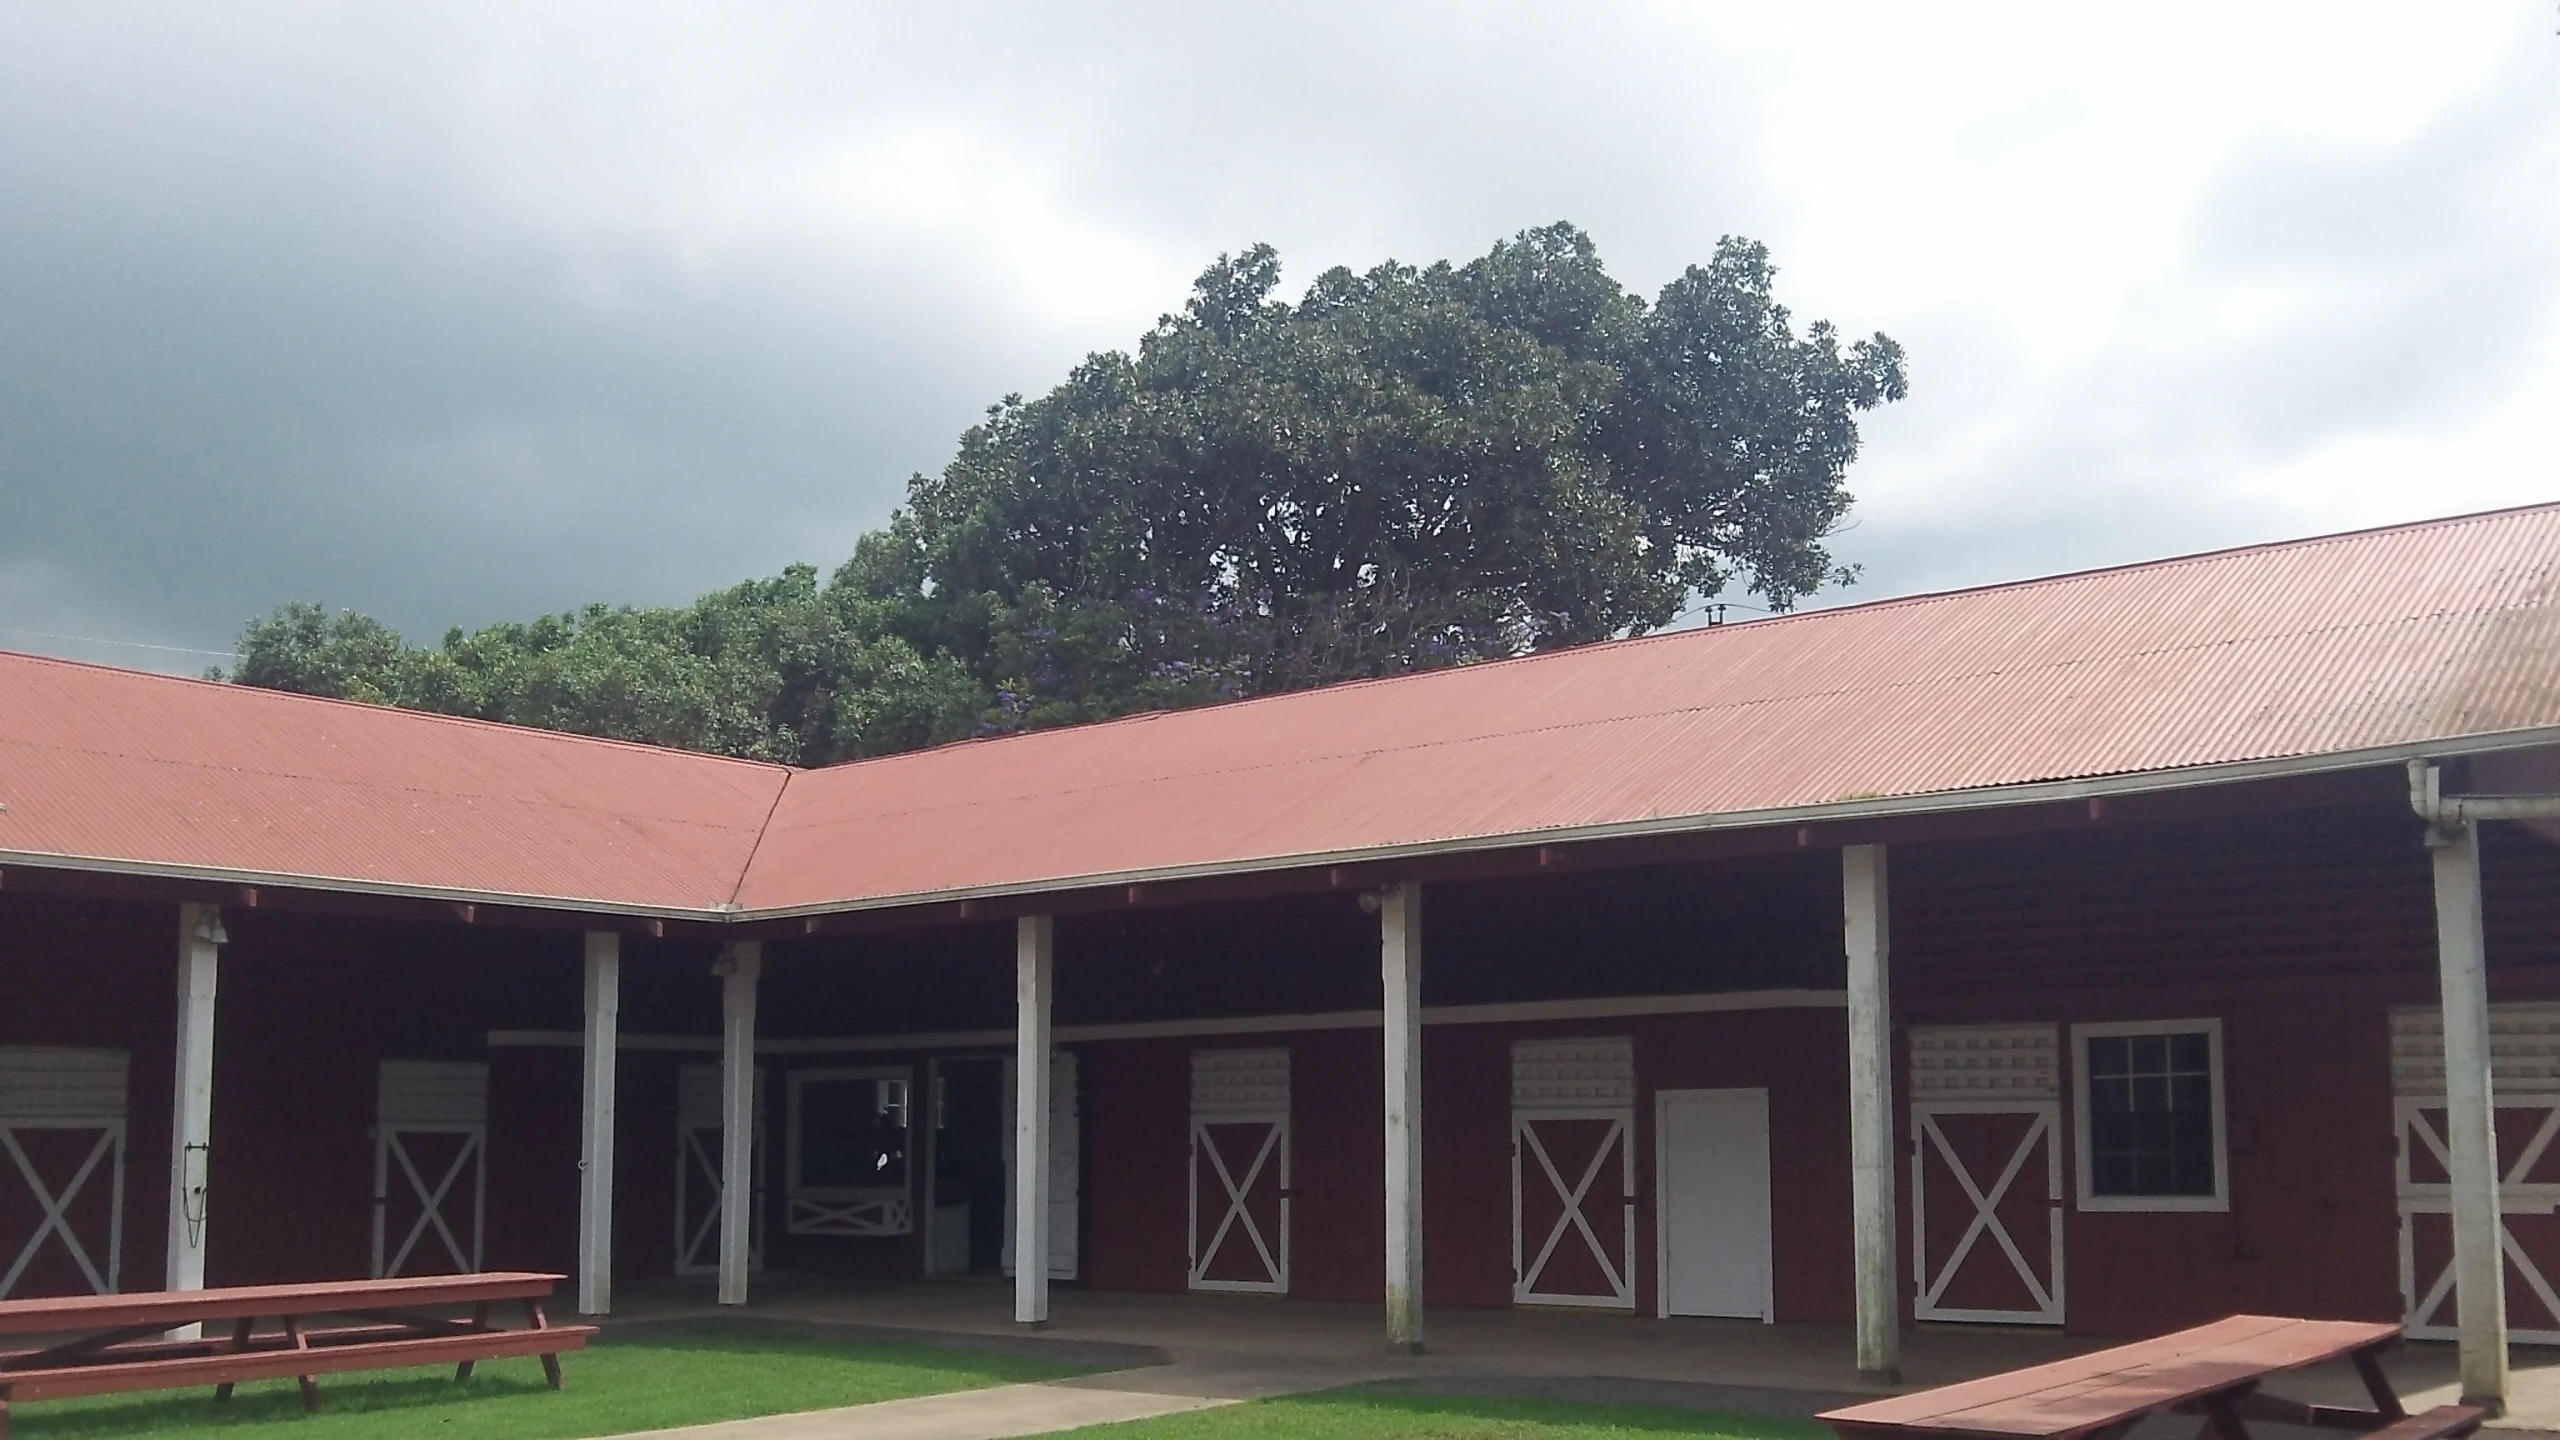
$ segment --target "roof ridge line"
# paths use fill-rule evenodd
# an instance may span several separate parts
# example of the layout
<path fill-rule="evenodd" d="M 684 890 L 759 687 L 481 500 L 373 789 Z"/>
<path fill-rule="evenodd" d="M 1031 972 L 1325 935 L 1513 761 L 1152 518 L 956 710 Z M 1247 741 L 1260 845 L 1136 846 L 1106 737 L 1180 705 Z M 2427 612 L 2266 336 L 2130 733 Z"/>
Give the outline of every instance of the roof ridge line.
<path fill-rule="evenodd" d="M 794 780 L 810 771 L 792 767 L 786 769 L 782 783 L 776 786 L 765 815 L 755 828 L 755 838 L 742 860 L 738 874 L 732 884 L 727 903 L 732 911 L 742 908 L 742 897 L 746 881 L 753 873 L 756 860 L 773 830 L 780 807 Z"/>

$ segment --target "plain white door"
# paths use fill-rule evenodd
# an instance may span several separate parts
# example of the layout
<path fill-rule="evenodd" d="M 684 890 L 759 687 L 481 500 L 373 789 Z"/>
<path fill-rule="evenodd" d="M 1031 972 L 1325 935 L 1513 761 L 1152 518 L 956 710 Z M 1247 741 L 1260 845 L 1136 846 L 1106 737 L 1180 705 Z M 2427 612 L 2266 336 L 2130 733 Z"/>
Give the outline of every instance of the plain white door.
<path fill-rule="evenodd" d="M 1657 1165 L 1660 1308 L 1664 1315 L 1734 1317 L 1773 1320 L 1769 1118 L 1766 1089 L 1665 1090 L 1657 1093 Z"/>

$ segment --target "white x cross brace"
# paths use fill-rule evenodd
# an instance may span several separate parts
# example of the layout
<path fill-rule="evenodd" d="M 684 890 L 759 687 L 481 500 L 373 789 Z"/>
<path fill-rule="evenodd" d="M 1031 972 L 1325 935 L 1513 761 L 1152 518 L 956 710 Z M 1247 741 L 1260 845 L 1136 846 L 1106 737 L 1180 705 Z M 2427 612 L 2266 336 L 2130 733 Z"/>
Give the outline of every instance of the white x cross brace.
<path fill-rule="evenodd" d="M 1563 1209 L 1551 1226 L 1533 1261 L 1523 1267 L 1517 1288 L 1523 1297 L 1536 1294 L 1536 1285 L 1568 1229 L 1577 1230 L 1617 1298 L 1627 1298 L 1630 1292 L 1624 1266 L 1613 1261 L 1584 1214 L 1584 1202 L 1609 1158 L 1627 1141 L 1628 1121 L 1623 1117 L 1613 1117 L 1578 1181 L 1569 1187 L 1538 1136 L 1535 1124 L 1524 1122 L 1519 1127 L 1522 1142 L 1563 1202 Z"/>
<path fill-rule="evenodd" d="M 108 1270 L 102 1273 L 69 1223 L 69 1210 L 102 1162 L 121 1151 L 121 1125 L 107 1125 L 79 1168 L 57 1194 L 49 1188 L 18 1141 L 14 1128 L 0 1127 L 0 1149 L 8 1154 L 44 1215 L 5 1273 L 0 1273 L 0 1299 L 10 1295 L 49 1237 L 57 1237 L 95 1293 L 109 1293 L 116 1283 L 113 1231 Z M 118 1195 L 110 1203 L 121 1203 Z"/>
<path fill-rule="evenodd" d="M 1206 1123 L 1195 1126 L 1197 1151 L 1206 1155 L 1225 1196 L 1225 1212 L 1209 1241 L 1195 1256 L 1192 1279 L 1196 1283 L 1205 1280 L 1212 1261 L 1238 1222 L 1257 1253 L 1269 1285 L 1283 1282 L 1282 1267 L 1247 1208 L 1247 1199 L 1278 1148 L 1286 1121 L 1268 1121 L 1263 1139 L 1240 1184 L 1235 1180 L 1215 1140 L 1214 1133 Z"/>

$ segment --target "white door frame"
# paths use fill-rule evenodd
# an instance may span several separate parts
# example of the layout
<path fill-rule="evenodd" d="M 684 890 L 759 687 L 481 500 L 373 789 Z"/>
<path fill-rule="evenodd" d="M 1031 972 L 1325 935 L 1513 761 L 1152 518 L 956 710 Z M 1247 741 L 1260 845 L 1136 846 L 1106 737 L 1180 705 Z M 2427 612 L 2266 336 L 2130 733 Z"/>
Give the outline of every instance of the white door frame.
<path fill-rule="evenodd" d="M 8 1298 L 50 1237 L 57 1237 L 95 1293 L 115 1293 L 119 1288 L 120 1278 L 126 1136 L 126 1121 L 40 1121 L 0 1124 L 0 1147 L 42 1213 L 34 1230 L 0 1273 L 0 1299 Z M 97 1132 L 97 1140 L 81 1164 L 58 1193 L 50 1190 L 19 1142 L 20 1134 L 37 1130 Z M 108 1168 L 109 1218 L 105 1265 L 102 1271 L 72 1226 L 69 1212 L 104 1162 Z"/>
<path fill-rule="evenodd" d="M 2541 1325 L 2510 1325 L 2508 1335 L 2519 1343 L 2560 1343 L 2560 1293 L 2506 1223 L 2507 1216 L 2549 1216 L 2560 1212 L 2560 1182 L 2531 1180 L 2560 1134 L 2560 1001 L 2495 1002 L 2488 1006 L 2493 1114 L 2502 1124 L 2525 1118 L 2514 1112 L 2540 1111 L 2529 1139 L 2499 1174 L 2500 1250 L 2546 1318 Z M 2395 1190 L 2398 1212 L 2398 1272 L 2405 1307 L 2404 1332 L 2412 1338 L 2456 1339 L 2458 1326 L 2420 1323 L 2451 1298 L 2453 1264 L 2422 1288 L 2416 1273 L 2414 1228 L 2418 1215 L 2451 1215 L 2451 1183 L 2412 1180 L 2412 1149 L 2423 1144 L 2443 1174 L 2452 1173 L 2445 1135 L 2423 1113 L 2446 1107 L 2442 1011 L 2431 1004 L 2395 1007 L 2391 1013 L 2390 1056 L 2394 1094 Z M 2511 1317 L 2516 1311 L 2517 1290 L 2505 1287 Z"/>
<path fill-rule="evenodd" d="M 1633 1311 L 1638 1260 L 1635 1241 L 1634 1122 L 1638 1089 L 1631 1036 L 1522 1038 L 1511 1045 L 1511 1215 L 1514 1303 Z M 1589 1250 L 1610 1288 L 1606 1294 L 1571 1294 L 1542 1291 L 1536 1287 L 1569 1231 Z M 1600 1143 L 1576 1180 L 1567 1182 L 1535 1130 L 1545 1121 L 1596 1122 L 1604 1126 Z M 1620 1262 L 1614 1263 L 1584 1208 L 1614 1146 L 1620 1154 Z M 1550 1185 L 1563 1208 L 1532 1254 L 1523 1232 L 1531 1157 L 1544 1184 Z"/>
<path fill-rule="evenodd" d="M 1193 1119 L 1190 1151 L 1188 1213 L 1191 1266 L 1189 1288 L 1202 1291 L 1285 1294 L 1289 1287 L 1292 1194 L 1290 1130 L 1288 1116 L 1225 1115 Z M 1206 1272 L 1239 1229 L 1270 1279 L 1260 1281 L 1211 1279 Z M 1240 1180 L 1211 1133 L 1214 1126 L 1262 1125 L 1261 1139 Z M 1246 1202 L 1276 1155 L 1279 1198 L 1276 1241 L 1263 1235 Z M 1201 1233 L 1202 1155 L 1223 1192 L 1222 1212 L 1204 1245 Z"/>
<path fill-rule="evenodd" d="M 1289 1292 L 1292 1215 L 1291 1051 L 1287 1047 L 1197 1048 L 1191 1054 L 1191 1101 L 1186 1200 L 1189 1289 L 1214 1292 L 1282 1294 Z M 1251 1247 L 1264 1279 L 1210 1279 L 1211 1266 L 1240 1238 Z M 1258 1184 L 1276 1167 L 1277 1235 L 1265 1235 L 1248 1203 Z M 1259 1127 L 1250 1157 L 1227 1155 L 1213 1132 L 1216 1127 Z M 1213 1177 L 1219 1188 L 1211 1230 L 1204 1243 L 1201 1199 L 1205 1181 Z"/>
<path fill-rule="evenodd" d="M 127 1129 L 129 1055 L 124 1051 L 0 1045 L 0 1154 L 9 1163 L 0 1166 L 0 1184 L 14 1172 L 40 1213 L 33 1231 L 12 1253 L 0 1253 L 0 1299 L 10 1296 L 50 1239 L 56 1239 L 95 1293 L 113 1293 L 120 1288 Z M 59 1192 L 48 1186 L 19 1138 L 32 1132 L 96 1134 L 96 1139 Z M 72 1207 L 98 1178 L 101 1165 L 106 1169 L 107 1228 L 103 1269 L 72 1224 Z"/>
<path fill-rule="evenodd" d="M 1911 1107 L 1914 1312 L 1914 1319 L 2047 1325 L 2064 1323 L 2063 1173 L 2059 1100 L 1916 1101 Z M 2037 1304 L 2032 1310 L 1992 1310 L 1945 1306 L 1937 1303 L 1987 1234 Z M 1999 1114 L 2030 1116 L 2027 1128 L 1987 1188 L 1971 1173 L 1935 1121 L 1940 1115 Z M 2022 1177 L 2039 1143 L 2045 1147 L 2050 1285 L 2040 1278 L 1997 1212 Z M 1932 1259 L 1927 1250 L 1927 1173 L 1929 1152 L 1934 1148 L 1943 1167 L 1972 1205 L 1969 1225 L 1932 1274 Z"/>
<path fill-rule="evenodd" d="M 399 1275 L 422 1239 L 433 1230 L 458 1273 L 476 1273 L 484 1268 L 486 1195 L 486 1124 L 404 1123 L 381 1122 L 377 1125 L 372 1254 L 374 1276 L 383 1279 Z M 462 1141 L 441 1177 L 431 1187 L 401 1138 L 414 1135 L 453 1135 Z M 389 1250 L 386 1229 L 394 1161 L 420 1211 L 395 1251 Z M 470 1176 L 470 1238 L 467 1248 L 443 1211 L 452 1190 L 467 1170 Z"/>
<path fill-rule="evenodd" d="M 372 1253 L 373 1274 L 379 1278 L 399 1275 L 432 1231 L 459 1274 L 482 1270 L 485 1252 L 488 1064 L 484 1061 L 405 1061 L 384 1059 L 377 1064 Z M 460 1137 L 454 1157 L 431 1185 L 402 1138 L 425 1135 Z M 420 1212 L 394 1247 L 386 1230 L 395 1164 Z M 446 1208 L 466 1173 L 469 1178 L 469 1241 L 457 1235 Z"/>
<path fill-rule="evenodd" d="M 1670 1174 L 1667 1115 L 1671 1104 L 1681 1097 L 1695 1095 L 1745 1094 L 1758 1096 L 1763 1122 L 1769 1119 L 1767 1087 L 1691 1087 L 1655 1091 L 1654 1126 L 1656 1161 L 1654 1172 L 1655 1250 L 1658 1318 L 1671 1318 L 1669 1275 L 1670 1190 L 1665 1178 Z M 1775 1257 L 1774 1252 L 1774 1189 L 1767 1200 L 1760 1240 L 1763 1247 L 1761 1317 L 1763 1324 L 1774 1324 Z M 1768 1173 L 1764 1178 L 1774 1186 L 1774 1132 L 1764 1129 L 1764 1138 L 1771 1142 Z"/>
<path fill-rule="evenodd" d="M 1512 1146 L 1514 1303 L 1631 1310 L 1634 1306 L 1635 1258 L 1633 1107 L 1515 1111 Z M 1609 1294 L 1580 1295 L 1542 1291 L 1535 1288 L 1569 1231 L 1576 1231 L 1612 1288 Z M 1536 1125 L 1549 1121 L 1602 1123 L 1605 1127 L 1600 1142 L 1577 1180 L 1568 1183 L 1537 1135 Z M 1613 1263 L 1584 1207 L 1614 1148 L 1620 1157 L 1621 1263 Z M 1524 1229 L 1527 1170 L 1526 1159 L 1534 1154 L 1539 1172 L 1563 1206 L 1533 1257 L 1528 1254 Z"/>
<path fill-rule="evenodd" d="M 2452 1203 L 2450 1183 L 2421 1183 L 2411 1180 L 2411 1142 L 2422 1143 L 2448 1175 L 2451 1169 L 2448 1141 L 2423 1112 L 2444 1107 L 2443 1097 L 2405 1096 L 2395 1097 L 2395 1186 L 2399 1217 L 2398 1273 L 2406 1311 L 2403 1330 L 2413 1339 L 2459 1339 L 2459 1326 L 2421 1323 L 2449 1300 L 2455 1276 L 2450 1252 L 2442 1271 L 2421 1291 L 2416 1270 L 2414 1219 L 2421 1214 L 2451 1215 Z M 2560 1184 L 2527 1180 L 2560 1134 L 2560 1097 L 2546 1094 L 2510 1097 L 2493 1093 L 2496 1111 L 2542 1110 L 2536 1131 L 2502 1175 L 2499 1189 L 2500 1249 L 2548 1320 L 2541 1326 L 2511 1326 L 2509 1334 L 2517 1343 L 2560 1344 L 2560 1294 L 2505 1221 L 2510 1215 L 2549 1216 L 2560 1212 Z"/>

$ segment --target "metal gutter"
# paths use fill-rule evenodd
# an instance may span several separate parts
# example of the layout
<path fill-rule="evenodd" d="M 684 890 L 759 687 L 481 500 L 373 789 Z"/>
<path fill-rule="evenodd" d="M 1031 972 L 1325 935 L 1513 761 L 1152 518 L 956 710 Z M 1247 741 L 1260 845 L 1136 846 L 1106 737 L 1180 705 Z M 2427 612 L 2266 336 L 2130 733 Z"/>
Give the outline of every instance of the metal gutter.
<path fill-rule="evenodd" d="M 2466 795 L 2446 797 L 2441 792 L 2441 773 L 2438 767 L 2421 758 L 2407 761 L 2411 804 L 2418 816 L 2440 830 L 2453 830 L 2475 822 L 2504 820 L 2509 821 L 2560 818 L 2560 795 Z"/>

